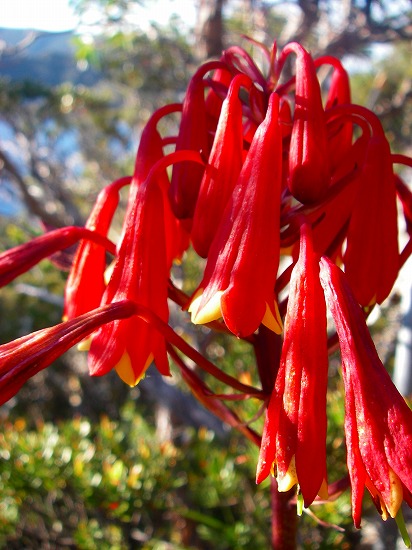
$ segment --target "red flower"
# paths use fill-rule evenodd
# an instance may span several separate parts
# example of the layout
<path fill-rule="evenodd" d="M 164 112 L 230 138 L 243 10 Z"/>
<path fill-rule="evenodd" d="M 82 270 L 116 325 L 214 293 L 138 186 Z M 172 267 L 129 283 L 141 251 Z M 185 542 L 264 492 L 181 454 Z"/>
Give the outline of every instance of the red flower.
<path fill-rule="evenodd" d="M 128 299 L 149 308 L 161 319 L 167 323 L 168 317 L 167 292 L 168 278 L 168 269 L 173 248 L 173 240 L 169 242 L 169 252 L 166 243 L 165 213 L 164 204 L 168 180 L 162 163 L 163 170 L 156 170 L 156 165 L 164 161 L 161 138 L 156 128 L 156 124 L 163 112 L 159 111 L 152 116 L 143 133 L 136 158 L 135 172 L 130 187 L 128 202 L 123 229 L 112 273 L 102 300 L 104 304 Z M 92 375 L 102 375 L 115 368 L 121 378 L 132 387 L 138 383 L 153 360 L 161 373 L 168 375 L 169 369 L 164 338 L 154 328 L 138 317 L 116 321 L 101 328 L 92 338 L 89 354 L 89 370 Z"/>
<path fill-rule="evenodd" d="M 243 75 L 238 75 L 232 81 L 223 104 L 211 152 L 202 180 L 193 221 L 191 237 L 196 252 L 203 257 L 207 257 L 211 243 L 221 219 L 226 205 L 235 185 L 241 170 L 243 161 L 243 136 L 242 105 L 239 95 L 240 86 L 250 87 L 252 82 Z"/>
<path fill-rule="evenodd" d="M 347 248 L 344 258 L 345 270 L 351 287 L 359 303 L 365 307 L 372 305 L 376 302 L 380 304 L 389 294 L 397 277 L 400 266 L 398 239 L 396 191 L 390 149 L 379 122 L 376 118 L 374 133 L 368 144 L 360 178 L 360 185 L 351 217 L 347 237 Z"/>
<path fill-rule="evenodd" d="M 183 104 L 183 110 L 176 147 L 176 151 L 188 149 L 201 153 L 207 159 L 210 149 L 208 131 L 208 120 L 205 99 L 205 83 L 204 76 L 210 71 L 216 69 L 225 69 L 224 65 L 219 61 L 212 61 L 203 65 L 196 71 L 189 84 Z M 170 194 L 171 204 L 176 217 L 180 219 L 192 219 L 201 181 L 203 176 L 204 167 L 196 163 L 182 162 L 174 166 L 171 183 Z"/>
<path fill-rule="evenodd" d="M 345 427 L 347 450 L 347 459 L 352 488 L 352 503 L 354 523 L 360 528 L 362 499 L 365 486 L 368 490 L 384 520 L 388 515 L 395 517 L 404 499 L 412 507 L 412 412 L 394 385 L 379 358 L 365 322 L 364 315 L 353 294 L 344 273 L 324 257 L 321 261 L 321 281 L 329 308 L 332 314 L 339 339 L 342 361 L 342 371 L 345 390 Z"/>
<path fill-rule="evenodd" d="M 65 302 L 63 319 L 67 320 L 74 318 L 99 306 L 105 289 L 104 275 L 106 268 L 106 249 L 92 241 L 84 239 L 79 244 L 65 288 Z M 119 200 L 119 190 L 125 185 L 130 183 L 131 177 L 126 177 L 116 181 L 103 189 L 99 194 L 86 224 L 86 228 L 94 230 L 99 234 L 107 237 L 112 219 Z"/>
<path fill-rule="evenodd" d="M 149 178 L 140 186 L 135 180 L 131 186 L 125 229 L 112 274 L 103 298 L 104 304 L 128 299 L 148 307 L 164 321 L 168 320 L 167 291 L 168 280 L 163 207 L 163 195 L 154 178 Z M 115 321 L 104 326 L 93 336 L 89 353 L 89 370 L 92 375 L 102 375 L 115 368 L 121 378 L 131 386 L 136 385 L 150 364 L 154 360 L 161 374 L 169 375 L 169 369 L 164 339 L 154 328 L 138 317 L 128 319 Z"/>
<path fill-rule="evenodd" d="M 151 169 L 155 166 L 158 161 L 165 158 L 163 149 L 166 144 L 174 141 L 169 138 L 162 138 L 157 128 L 159 121 L 166 116 L 174 112 L 181 110 L 182 106 L 179 104 L 171 104 L 158 109 L 149 120 L 142 133 L 139 149 L 136 159 L 136 164 L 134 174 L 134 180 L 139 185 L 143 183 L 148 176 Z M 181 222 L 174 216 L 169 199 L 170 182 L 165 168 L 157 171 L 155 178 L 162 192 L 163 198 L 163 207 L 167 257 L 167 264 L 169 268 L 172 264 L 174 259 L 180 259 L 184 251 L 189 245 L 189 236 L 187 232 L 183 227 Z M 189 164 L 194 164 L 193 161 Z"/>
<path fill-rule="evenodd" d="M 339 60 L 331 56 L 324 56 L 315 60 L 315 66 L 318 67 L 327 64 L 332 65 L 334 70 L 331 76 L 329 88 L 325 107 L 325 111 L 332 109 L 338 105 L 349 105 L 351 102 L 351 95 L 349 77 L 346 71 Z M 331 170 L 332 174 L 339 165 L 340 165 L 351 146 L 353 135 L 353 123 L 349 120 L 339 120 L 327 125 L 328 153 Z"/>
<path fill-rule="evenodd" d="M 254 332 L 262 322 L 277 332 L 281 332 L 281 323 L 275 302 L 274 289 L 279 259 L 280 189 L 281 183 L 282 137 L 278 119 L 278 96 L 272 93 L 266 117 L 257 130 L 233 193 L 224 213 L 222 220 L 210 250 L 204 277 L 189 308 L 194 323 L 207 323 L 222 316 L 229 329 L 238 336 L 246 336 Z"/>
<path fill-rule="evenodd" d="M 301 229 L 300 251 L 298 260 L 292 272 L 280 366 L 275 385 L 267 411 L 257 471 L 257 484 L 266 478 L 275 466 L 279 491 L 287 491 L 298 483 L 304 499 L 305 506 L 309 506 L 319 493 L 327 495 L 326 476 L 326 402 L 328 366 L 326 320 L 326 308 L 319 276 L 318 258 L 313 249 L 309 227 L 305 224 Z"/>
<path fill-rule="evenodd" d="M 308 52 L 299 43 L 290 43 L 284 47 L 279 58 L 278 69 L 280 71 L 288 55 L 293 52 L 297 55 L 296 68 L 296 81 L 295 102 L 292 131 L 289 152 L 289 188 L 293 196 L 303 203 L 312 203 L 321 199 L 329 186 L 330 176 L 327 149 L 327 138 L 325 114 L 322 104 L 321 92 L 314 63 Z"/>

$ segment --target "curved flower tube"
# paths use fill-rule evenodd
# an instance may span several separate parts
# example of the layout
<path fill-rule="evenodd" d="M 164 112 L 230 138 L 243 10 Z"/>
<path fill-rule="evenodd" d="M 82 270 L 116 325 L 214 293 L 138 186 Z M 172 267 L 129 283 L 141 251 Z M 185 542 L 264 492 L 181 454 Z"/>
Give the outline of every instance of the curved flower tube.
<path fill-rule="evenodd" d="M 330 64 L 333 68 L 327 97 L 325 107 L 326 112 L 334 107 L 338 105 L 347 105 L 351 104 L 351 94 L 349 76 L 347 72 L 340 61 L 334 57 L 330 56 L 322 56 L 314 61 L 316 67 Z M 346 120 L 342 120 L 337 123 L 327 125 L 328 145 L 328 151 L 330 167 L 332 174 L 338 168 L 351 146 L 353 137 L 353 125 L 351 121 Z"/>
<path fill-rule="evenodd" d="M 285 46 L 281 52 L 278 63 L 278 71 L 282 69 L 287 56 L 291 53 L 295 53 L 297 57 L 296 63 L 295 100 L 292 131 L 289 152 L 289 188 L 292 195 L 302 203 L 312 203 L 322 199 L 330 183 L 330 173 L 327 148 L 327 138 L 325 114 L 322 104 L 321 92 L 314 63 L 308 52 L 299 43 L 290 43 Z"/>
<path fill-rule="evenodd" d="M 37 331 L 6 344 L 0 345 L 0 405 L 12 398 L 28 379 L 47 367 L 57 358 L 86 337 L 103 324 L 116 319 L 128 317 L 134 313 L 134 304 L 126 302 L 104 306 L 71 320 Z"/>
<path fill-rule="evenodd" d="M 231 82 L 227 96 L 224 100 L 210 156 L 202 180 L 194 214 L 191 237 L 194 248 L 200 256 L 207 257 L 211 243 L 221 219 L 226 205 L 241 171 L 243 160 L 243 134 L 242 105 L 239 95 L 240 86 L 251 88 L 252 82 L 244 75 L 238 75 Z"/>
<path fill-rule="evenodd" d="M 345 426 L 348 468 L 352 487 L 352 510 L 355 526 L 360 528 L 362 498 L 365 486 L 368 490 L 383 519 L 396 516 L 404 499 L 412 507 L 412 463 L 410 452 L 412 445 L 412 412 L 394 385 L 379 358 L 367 327 L 363 313 L 355 298 L 344 273 L 327 258 L 322 258 L 321 262 L 320 276 L 326 299 L 333 317 L 339 339 L 342 361 L 342 372 L 345 389 Z"/>
<path fill-rule="evenodd" d="M 304 223 L 301 228 L 300 250 L 298 259 L 291 276 L 289 299 L 286 313 L 284 335 L 279 369 L 274 389 L 267 410 L 261 445 L 256 479 L 258 484 L 264 480 L 272 470 L 276 472 L 279 491 L 287 491 L 299 483 L 305 506 L 309 506 L 318 494 L 327 498 L 326 449 L 326 400 L 328 369 L 327 337 L 326 328 L 326 308 L 322 288 L 320 284 L 318 258 L 313 249 L 310 228 Z"/>
<path fill-rule="evenodd" d="M 347 247 L 344 257 L 345 270 L 350 284 L 359 303 L 365 307 L 371 306 L 376 303 L 380 304 L 389 294 L 396 280 L 400 267 L 400 261 L 398 245 L 398 236 L 396 190 L 389 145 L 382 130 L 370 138 L 366 150 L 366 157 L 361 169 L 360 184 L 351 216 L 347 236 Z"/>
<path fill-rule="evenodd" d="M 70 320 L 99 306 L 105 289 L 104 275 L 106 268 L 106 249 L 91 241 L 85 239 L 79 243 L 65 287 L 64 309 L 63 320 Z M 120 179 L 105 187 L 99 194 L 86 224 L 86 228 L 93 230 L 105 237 L 107 237 L 112 219 L 118 205 L 120 188 L 131 183 L 131 176 Z"/>
<path fill-rule="evenodd" d="M 176 151 L 183 150 L 192 150 L 202 154 L 207 159 L 210 151 L 207 114 L 205 106 L 205 84 L 204 77 L 208 72 L 218 69 L 228 69 L 221 61 L 210 61 L 199 68 L 190 81 L 183 104 L 182 118 L 176 145 Z M 172 208 L 177 219 L 192 219 L 201 181 L 203 176 L 204 167 L 183 162 L 174 166 L 169 194 Z"/>
<path fill-rule="evenodd" d="M 27 271 L 42 260 L 51 256 L 55 253 L 70 247 L 82 239 L 87 239 L 93 241 L 104 249 L 114 254 L 115 250 L 113 243 L 99 233 L 86 228 L 74 226 L 70 226 L 62 228 L 55 229 L 37 237 L 26 243 L 15 247 L 0 254 L 0 287 L 4 286 L 23 273 Z"/>
<path fill-rule="evenodd" d="M 279 234 L 282 139 L 278 118 L 279 99 L 276 93 L 272 93 L 266 117 L 257 130 L 231 198 L 227 206 L 217 233 L 211 247 L 203 279 L 189 307 L 192 317 L 192 323 L 203 324 L 222 317 L 230 331 L 240 337 L 252 334 L 262 322 L 277 332 L 281 332 L 281 323 L 275 301 L 274 288 L 279 259 Z"/>

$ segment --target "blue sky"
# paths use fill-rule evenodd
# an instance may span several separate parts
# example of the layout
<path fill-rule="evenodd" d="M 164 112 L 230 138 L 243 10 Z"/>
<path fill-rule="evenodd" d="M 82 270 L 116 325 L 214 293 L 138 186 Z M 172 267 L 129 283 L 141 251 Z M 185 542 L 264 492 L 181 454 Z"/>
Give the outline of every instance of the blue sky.
<path fill-rule="evenodd" d="M 27 28 L 59 32 L 73 29 L 79 21 L 69 6 L 69 0 L 0 0 L 0 27 L 13 28 Z M 144 20 L 152 19 L 161 24 L 167 24 L 170 15 L 176 10 L 188 24 L 194 22 L 196 13 L 195 4 L 192 0 L 179 1 L 167 0 L 159 0 L 153 2 L 151 9 L 145 10 L 136 6 L 136 18 L 140 23 Z"/>
<path fill-rule="evenodd" d="M 41 30 L 56 31 L 61 31 L 73 29 L 77 23 L 77 19 L 68 4 L 68 0 L 0 0 L 0 27 L 15 28 L 32 28 Z"/>

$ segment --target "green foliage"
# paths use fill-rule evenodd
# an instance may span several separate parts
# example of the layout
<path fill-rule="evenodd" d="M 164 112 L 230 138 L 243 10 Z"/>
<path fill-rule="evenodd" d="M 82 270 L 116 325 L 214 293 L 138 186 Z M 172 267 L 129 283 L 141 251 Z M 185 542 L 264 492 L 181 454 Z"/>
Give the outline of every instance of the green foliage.
<path fill-rule="evenodd" d="M 357 72 L 351 76 L 352 94 L 355 102 L 373 109 L 380 118 L 388 138 L 398 153 L 410 149 L 410 139 L 412 128 L 412 95 L 411 90 L 412 70 L 410 62 L 411 54 L 411 46 L 409 42 L 392 45 L 381 59 L 371 62 L 369 70 Z"/>
<path fill-rule="evenodd" d="M 0 546 L 10 548 L 39 548 L 48 543 L 60 548 L 74 547 L 87 550 L 95 548 L 120 549 L 134 547 L 146 550 L 175 549 L 235 549 L 248 548 L 265 549 L 269 545 L 270 506 L 268 481 L 256 488 L 254 480 L 257 451 L 234 432 L 224 441 L 217 440 L 213 433 L 205 429 L 182 428 L 175 441 L 159 441 L 154 430 L 152 417 L 141 417 L 134 403 L 130 398 L 122 408 L 119 421 L 114 421 L 104 416 L 95 424 L 83 416 L 57 423 L 38 423 L 37 428 L 29 428 L 23 418 L 2 421 L 0 435 Z M 301 548 L 344 548 L 348 535 L 319 525 L 305 513 L 299 524 Z M 342 511 L 348 525 L 350 515 L 347 496 L 335 503 L 312 507 L 313 512 L 327 522 L 342 523 Z"/>
<path fill-rule="evenodd" d="M 104 417 L 94 426 L 87 418 L 78 418 L 56 425 L 48 423 L 39 425 L 37 430 L 28 430 L 23 419 L 3 422 L 0 438 L 1 471 L 0 476 L 0 544 L 9 548 L 18 542 L 30 549 L 36 537 L 50 541 L 63 548 L 68 540 L 78 548 L 128 548 L 128 540 L 140 541 L 144 549 L 161 548 L 166 541 L 172 544 L 168 548 L 209 548 L 208 541 L 216 548 L 242 548 L 255 542 L 261 548 L 266 547 L 268 503 L 261 495 L 259 510 L 252 506 L 255 489 L 251 480 L 253 466 L 248 460 L 244 444 L 235 437 L 222 446 L 213 440 L 213 434 L 204 429 L 199 430 L 185 429 L 181 436 L 182 444 L 178 446 L 171 442 L 159 443 L 150 424 L 137 414 L 133 402 L 128 402 L 123 409 L 119 423 Z"/>

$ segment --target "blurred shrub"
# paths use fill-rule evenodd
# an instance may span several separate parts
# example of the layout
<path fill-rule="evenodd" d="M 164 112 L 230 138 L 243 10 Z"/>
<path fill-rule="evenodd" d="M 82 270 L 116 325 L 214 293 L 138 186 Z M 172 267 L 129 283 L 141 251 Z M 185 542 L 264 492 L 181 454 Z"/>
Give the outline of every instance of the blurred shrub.
<path fill-rule="evenodd" d="M 35 429 L 28 428 L 25 419 L 3 420 L 0 433 L 0 546 L 4 548 L 53 548 L 106 549 L 141 548 L 145 550 L 180 549 L 213 549 L 268 548 L 270 533 L 270 499 L 268 483 L 256 488 L 254 481 L 257 453 L 235 433 L 222 442 L 214 438 L 213 432 L 203 429 L 182 428 L 175 441 L 159 442 L 151 418 L 144 419 L 137 413 L 135 403 L 131 399 L 123 406 L 118 422 L 104 416 L 95 425 L 83 416 L 55 424 L 39 422 Z M 300 524 L 300 537 L 302 548 L 349 548 L 344 534 L 318 525 L 306 515 Z M 341 522 L 343 509 L 350 524 L 347 496 L 337 502 L 320 507 L 323 521 Z"/>

